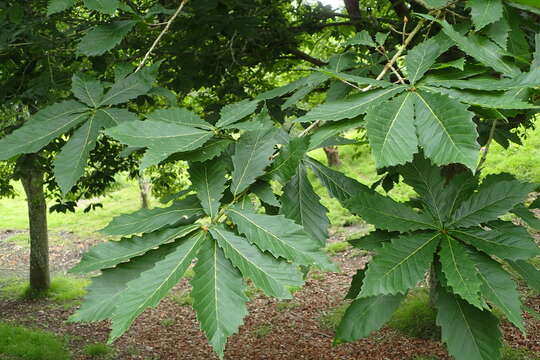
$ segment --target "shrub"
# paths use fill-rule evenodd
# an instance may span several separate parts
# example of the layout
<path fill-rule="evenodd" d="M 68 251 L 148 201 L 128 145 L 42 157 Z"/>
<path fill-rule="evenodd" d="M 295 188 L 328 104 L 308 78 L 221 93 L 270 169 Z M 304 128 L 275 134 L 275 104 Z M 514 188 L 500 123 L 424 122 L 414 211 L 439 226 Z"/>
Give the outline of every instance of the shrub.
<path fill-rule="evenodd" d="M 393 328 L 411 337 L 440 340 L 440 330 L 436 324 L 436 311 L 430 306 L 428 292 L 424 289 L 419 289 L 411 293 L 402 303 L 393 315 L 388 325 Z"/>
<path fill-rule="evenodd" d="M 101 343 L 96 343 L 94 344 L 90 344 L 85 346 L 84 349 L 84 353 L 89 356 L 97 358 L 100 358 L 112 353 L 113 349 L 109 346 L 105 344 Z"/>

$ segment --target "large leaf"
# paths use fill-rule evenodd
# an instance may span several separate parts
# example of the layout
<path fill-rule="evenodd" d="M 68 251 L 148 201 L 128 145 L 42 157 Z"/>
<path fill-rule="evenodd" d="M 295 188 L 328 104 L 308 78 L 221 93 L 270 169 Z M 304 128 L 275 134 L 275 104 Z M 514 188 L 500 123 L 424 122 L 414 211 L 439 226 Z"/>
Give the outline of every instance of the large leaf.
<path fill-rule="evenodd" d="M 540 69 L 531 68 L 531 72 L 527 73 L 523 73 L 510 79 L 507 78 L 501 79 L 490 77 L 477 77 L 464 80 L 450 79 L 437 79 L 435 78 L 425 81 L 429 85 L 440 87 L 464 89 L 488 91 L 503 91 L 515 89 L 530 88 L 536 87 L 540 85 Z"/>
<path fill-rule="evenodd" d="M 87 107 L 76 101 L 65 101 L 47 107 L 33 115 L 28 122 L 12 133 L 0 139 L 0 160 L 6 160 L 18 154 L 33 153 L 39 151 L 54 139 L 80 124 L 87 119 L 89 115 L 81 112 L 87 110 Z"/>
<path fill-rule="evenodd" d="M 409 207 L 390 198 L 373 191 L 359 193 L 343 203 L 353 213 L 361 217 L 366 221 L 374 225 L 379 229 L 394 231 L 405 232 L 423 229 L 435 228 L 433 221 L 428 215 L 416 213 Z"/>
<path fill-rule="evenodd" d="M 453 356 L 457 360 L 496 360 L 500 359 L 499 350 L 501 346 L 501 334 L 498 325 L 498 319 L 488 311 L 482 311 L 468 304 L 464 301 L 440 288 L 436 301 L 437 317 L 436 321 L 438 326 L 442 328 L 442 341 L 446 344 L 449 354 Z"/>
<path fill-rule="evenodd" d="M 136 23 L 136 21 L 130 20 L 122 20 L 103 25 L 99 25 L 95 27 L 83 36 L 78 46 L 78 53 L 87 56 L 94 56 L 101 55 L 117 46 L 130 31 Z"/>
<path fill-rule="evenodd" d="M 287 288 L 292 286 L 300 286 L 303 284 L 302 275 L 295 266 L 284 261 L 280 261 L 268 254 L 261 252 L 255 245 L 251 245 L 245 238 L 238 236 L 227 230 L 221 225 L 215 225 L 210 228 L 211 234 L 223 250 L 226 257 L 231 261 L 234 266 L 240 270 L 244 277 L 250 278 L 256 286 L 263 290 L 269 296 L 273 296 L 279 298 L 289 299 L 293 297 Z"/>
<path fill-rule="evenodd" d="M 477 31 L 492 23 L 496 22 L 502 18 L 503 14 L 503 5 L 502 0 L 467 0 L 467 7 L 471 9 L 471 17 Z"/>
<path fill-rule="evenodd" d="M 217 354 L 222 358 L 227 338 L 238 331 L 238 329 L 247 313 L 246 303 L 249 299 L 244 295 L 245 286 L 243 282 L 241 273 L 236 269 L 224 255 L 223 250 L 219 248 L 216 241 L 206 241 L 198 255 L 198 261 L 194 269 L 195 274 L 191 282 L 193 289 L 191 293 L 193 300 L 193 307 L 203 330 Z"/>
<path fill-rule="evenodd" d="M 56 13 L 61 12 L 70 8 L 75 4 L 76 0 L 49 0 L 47 8 L 47 15 L 49 16 Z"/>
<path fill-rule="evenodd" d="M 105 128 L 113 127 L 125 122 L 139 120 L 136 114 L 131 112 L 126 109 L 120 108 L 103 108 L 96 111 L 95 116 L 98 121 L 102 123 Z"/>
<path fill-rule="evenodd" d="M 482 251 L 490 255 L 494 255 L 501 258 L 511 260 L 529 259 L 540 254 L 540 250 L 526 229 L 520 226 L 516 226 L 511 223 L 502 222 L 495 224 L 490 224 L 491 230 L 487 231 L 481 228 L 475 228 L 451 230 L 450 234 L 467 242 Z"/>
<path fill-rule="evenodd" d="M 327 215 L 328 209 L 323 206 L 320 202 L 320 198 L 315 192 L 307 176 L 306 169 L 302 166 L 298 166 L 298 172 L 287 184 L 283 189 L 283 194 L 281 197 L 281 212 L 288 218 L 293 220 L 298 224 L 314 239 L 318 241 L 321 245 L 325 244 L 328 237 L 328 228 L 330 223 Z"/>
<path fill-rule="evenodd" d="M 520 294 L 516 288 L 516 284 L 509 273 L 503 269 L 500 264 L 489 257 L 476 252 L 471 256 L 474 261 L 478 270 L 478 274 L 482 284 L 481 291 L 484 297 L 504 313 L 508 320 L 512 322 L 516 327 L 520 329 L 522 333 L 525 333 L 525 327 L 522 316 Z"/>
<path fill-rule="evenodd" d="M 125 122 L 116 127 L 105 130 L 106 134 L 130 146 L 137 147 L 147 147 L 146 152 L 141 165 L 142 168 L 157 164 L 176 152 L 184 152 L 196 149 L 200 147 L 212 137 L 213 133 L 205 130 L 189 127 L 182 125 L 158 121 L 146 120 L 148 121 L 141 121 Z"/>
<path fill-rule="evenodd" d="M 110 15 L 114 14 L 120 5 L 120 4 L 119 0 L 84 0 L 85 6 L 89 9 L 94 10 L 100 12 L 104 14 Z"/>
<path fill-rule="evenodd" d="M 177 124 L 209 130 L 215 129 L 214 127 L 194 113 L 186 109 L 182 108 L 170 108 L 168 109 L 158 109 L 147 115 L 147 119 L 151 120 L 168 122 Z"/>
<path fill-rule="evenodd" d="M 232 179 L 231 190 L 235 196 L 243 191 L 256 180 L 256 178 L 264 174 L 264 170 L 272 161 L 271 156 L 274 151 L 274 147 L 276 143 L 274 139 L 276 129 L 273 127 L 268 127 L 266 123 L 262 122 L 257 130 L 250 131 L 243 134 L 239 141 L 235 145 L 235 152 L 232 158 L 234 169 L 232 173 Z"/>
<path fill-rule="evenodd" d="M 409 81 L 414 84 L 423 77 L 426 72 L 431 68 L 439 56 L 448 50 L 452 45 L 451 40 L 444 34 L 441 33 L 432 37 L 416 46 L 408 52 L 405 58 L 405 64 L 407 71 Z"/>
<path fill-rule="evenodd" d="M 521 204 L 519 204 L 511 210 L 511 212 L 519 217 L 530 227 L 536 230 L 540 230 L 540 219 L 536 216 L 534 212 L 530 211 L 528 208 Z"/>
<path fill-rule="evenodd" d="M 151 89 L 152 85 L 156 78 L 159 65 L 159 63 L 152 66 L 143 68 L 141 71 L 130 75 L 115 82 L 103 97 L 100 105 L 114 105 L 123 103 L 142 95 L 146 94 Z"/>
<path fill-rule="evenodd" d="M 389 243 L 393 239 L 395 238 L 400 234 L 396 233 L 389 232 L 382 230 L 375 230 L 361 237 L 356 239 L 348 240 L 351 245 L 357 248 L 370 251 L 379 251 L 385 243 Z"/>
<path fill-rule="evenodd" d="M 380 104 L 405 90 L 405 86 L 400 85 L 386 88 L 373 90 L 356 94 L 344 99 L 322 104 L 314 108 L 305 115 L 295 120 L 295 122 L 328 121 L 340 121 L 338 120 L 353 118 L 366 112 L 369 108 Z"/>
<path fill-rule="evenodd" d="M 226 212 L 241 233 L 252 243 L 257 245 L 261 250 L 270 252 L 275 258 L 280 257 L 295 262 L 296 264 L 320 266 L 324 269 L 332 271 L 336 271 L 337 269 L 320 250 L 321 244 L 317 241 L 310 238 L 304 231 L 302 227 L 281 215 L 272 216 L 264 214 L 257 214 L 242 210 L 236 207 L 231 207 Z"/>
<path fill-rule="evenodd" d="M 479 146 L 476 140 L 478 136 L 475 125 L 472 119 L 474 114 L 467 110 L 467 106 L 442 95 L 428 93 L 424 91 L 417 91 L 415 107 L 416 127 L 420 144 L 423 148 L 425 155 L 438 165 L 444 165 L 452 163 L 462 163 L 472 170 L 476 169 L 479 153 Z"/>
<path fill-rule="evenodd" d="M 225 188 L 226 180 L 226 172 L 225 163 L 219 159 L 212 160 L 202 163 L 199 162 L 190 164 L 189 172 L 192 185 L 206 214 L 213 219 L 217 215 L 220 205 L 220 201 L 223 195 Z"/>
<path fill-rule="evenodd" d="M 510 211 L 516 205 L 522 202 L 527 197 L 530 192 L 534 191 L 535 186 L 530 184 L 524 184 L 516 180 L 504 181 L 494 182 L 486 186 L 482 186 L 479 191 L 475 193 L 462 203 L 453 215 L 451 225 L 455 227 L 468 227 L 494 220 Z"/>
<path fill-rule="evenodd" d="M 293 137 L 288 144 L 281 149 L 279 154 L 273 162 L 271 168 L 267 172 L 267 174 L 275 178 L 283 184 L 287 183 L 297 172 L 298 167 L 308 149 L 309 143 L 309 138 L 305 137 Z"/>
<path fill-rule="evenodd" d="M 200 231 L 190 236 L 171 244 L 165 245 L 158 249 L 162 254 L 162 258 L 149 270 L 144 271 L 139 277 L 127 283 L 126 288 L 118 298 L 118 304 L 122 304 L 115 309 L 112 318 L 112 330 L 109 339 L 110 343 L 127 331 L 135 319 L 148 307 L 156 307 L 162 299 L 168 292 L 181 278 L 193 260 L 204 241 L 209 241 L 206 232 Z"/>
<path fill-rule="evenodd" d="M 335 343 L 350 342 L 369 336 L 372 332 L 381 328 L 392 316 L 403 298 L 403 295 L 398 294 L 396 295 L 382 295 L 373 297 L 357 299 L 353 301 L 345 313 L 337 329 Z"/>
<path fill-rule="evenodd" d="M 443 235 L 441 239 L 441 248 L 439 252 L 442 269 L 447 283 L 452 289 L 454 293 L 459 295 L 469 303 L 482 309 L 483 303 L 479 296 L 480 292 L 481 284 L 480 280 L 478 276 L 478 271 L 467 253 L 467 249 L 458 241 L 447 235 Z"/>
<path fill-rule="evenodd" d="M 171 159 L 178 160 L 184 160 L 194 162 L 202 162 L 210 160 L 215 158 L 224 152 L 233 142 L 233 141 L 229 139 L 217 138 L 211 138 L 209 141 L 197 149 L 192 151 L 181 153 L 176 154 L 171 157 Z"/>
<path fill-rule="evenodd" d="M 104 88 L 100 81 L 88 76 L 86 76 L 83 74 L 74 74 L 72 77 L 72 89 L 73 95 L 86 104 L 91 107 L 96 108 L 98 107 L 101 101 L 103 96 Z"/>
<path fill-rule="evenodd" d="M 525 281 L 528 287 L 532 288 L 538 293 L 540 293 L 540 273 L 535 266 L 523 260 L 518 260 L 516 261 L 507 261 L 511 266 Z"/>
<path fill-rule="evenodd" d="M 182 220 L 186 220 L 193 216 L 200 215 L 203 209 L 195 196 L 190 196 L 185 199 L 177 201 L 167 208 L 141 209 L 135 212 L 115 217 L 105 228 L 99 231 L 109 235 L 121 235 L 121 236 L 138 233 L 147 233 L 152 232 L 165 226 L 174 224 Z"/>
<path fill-rule="evenodd" d="M 78 273 L 86 273 L 102 269 L 109 268 L 133 258 L 144 254 L 152 249 L 170 241 L 187 235 L 201 226 L 194 224 L 173 228 L 165 229 L 139 236 L 135 236 L 130 238 L 124 238 L 119 241 L 109 241 L 96 245 L 84 254 L 79 264 L 72 268 L 69 272 Z"/>
<path fill-rule="evenodd" d="M 363 125 L 363 119 L 354 118 L 356 119 L 353 119 L 336 122 L 331 122 L 326 124 L 322 126 L 312 133 L 312 134 L 309 138 L 309 150 L 313 150 L 322 147 L 326 146 L 327 141 L 332 138 L 347 131 L 348 130 L 357 128 Z"/>
<path fill-rule="evenodd" d="M 75 131 L 61 151 L 54 160 L 54 172 L 56 181 L 62 190 L 63 194 L 67 194 L 83 174 L 89 157 L 90 151 L 94 150 L 101 128 L 105 125 L 95 115 L 91 115 L 87 121 L 78 129 Z"/>
<path fill-rule="evenodd" d="M 379 107 L 371 109 L 366 116 L 368 137 L 377 166 L 379 168 L 401 164 L 412 161 L 414 153 L 418 151 L 418 142 L 414 122 L 414 96 L 410 91 L 384 103 Z"/>
<path fill-rule="evenodd" d="M 535 39 L 535 49 L 533 62 L 531 65 L 531 72 L 534 71 L 539 71 L 540 73 L 540 32 L 536 34 Z"/>
<path fill-rule="evenodd" d="M 243 100 L 237 103 L 227 105 L 222 108 L 220 114 L 220 118 L 216 124 L 216 127 L 223 127 L 234 123 L 241 120 L 255 112 L 259 103 L 259 100 Z"/>
<path fill-rule="evenodd" d="M 403 235 L 389 243 L 384 243 L 382 248 L 377 250 L 376 254 L 370 262 L 359 297 L 370 297 L 380 295 L 394 295 L 398 293 L 405 294 L 411 288 L 415 287 L 418 282 L 423 279 L 424 275 L 429 269 L 433 261 L 433 256 L 439 243 L 441 236 L 439 233 L 431 232 L 424 232 L 407 235 Z"/>

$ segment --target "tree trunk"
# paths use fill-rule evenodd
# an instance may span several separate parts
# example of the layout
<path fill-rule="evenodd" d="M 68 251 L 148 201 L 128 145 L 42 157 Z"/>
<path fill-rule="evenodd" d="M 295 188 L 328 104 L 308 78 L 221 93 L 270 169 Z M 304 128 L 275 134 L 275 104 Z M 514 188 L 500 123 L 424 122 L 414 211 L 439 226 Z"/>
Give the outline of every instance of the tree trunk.
<path fill-rule="evenodd" d="M 46 291 L 50 285 L 49 260 L 48 237 L 47 214 L 47 207 L 43 189 L 44 175 L 44 170 L 40 163 L 39 155 L 35 154 L 21 156 L 19 163 L 19 176 L 25 191 L 27 200 L 30 236 L 30 290 L 33 292 L 39 292 Z"/>
<path fill-rule="evenodd" d="M 331 167 L 337 167 L 341 165 L 341 162 L 339 156 L 339 151 L 337 147 L 333 146 L 329 146 L 323 148 L 327 158 L 328 164 Z"/>
<path fill-rule="evenodd" d="M 357 32 L 359 32 L 363 29 L 360 23 L 361 16 L 360 9 L 360 4 L 359 0 L 344 0 L 344 4 L 349 15 L 351 21 L 354 25 Z"/>
<path fill-rule="evenodd" d="M 150 203 L 149 196 L 149 190 L 150 186 L 148 182 L 144 177 L 145 176 L 138 176 L 137 178 L 140 192 L 141 202 L 141 207 L 145 209 L 149 208 Z"/>

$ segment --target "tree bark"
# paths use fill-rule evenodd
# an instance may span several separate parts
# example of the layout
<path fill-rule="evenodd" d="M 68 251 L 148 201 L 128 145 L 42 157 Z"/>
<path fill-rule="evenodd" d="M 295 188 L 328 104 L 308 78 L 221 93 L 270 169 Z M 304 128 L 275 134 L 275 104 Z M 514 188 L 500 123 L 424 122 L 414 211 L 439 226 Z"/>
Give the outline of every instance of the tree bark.
<path fill-rule="evenodd" d="M 360 21 L 361 17 L 360 8 L 360 4 L 359 0 L 344 0 L 344 4 L 346 8 L 352 23 L 353 23 L 357 32 L 361 32 L 362 28 Z"/>
<path fill-rule="evenodd" d="M 36 292 L 46 291 L 50 286 L 48 237 L 47 214 L 47 207 L 43 188 L 44 178 L 44 169 L 40 163 L 40 159 L 37 154 L 23 155 L 19 160 L 18 164 L 19 168 L 19 176 L 27 198 L 30 238 L 30 274 L 29 278 L 31 291 Z"/>
<path fill-rule="evenodd" d="M 323 149 L 326 155 L 328 163 L 329 166 L 333 167 L 337 167 L 341 165 L 341 162 L 339 156 L 339 151 L 337 147 L 333 146 L 327 146 L 329 147 L 324 147 Z"/>
<path fill-rule="evenodd" d="M 149 188 L 150 186 L 147 180 L 142 176 L 138 176 L 137 178 L 140 192 L 141 202 L 141 207 L 145 209 L 148 209 L 150 205 L 149 194 Z"/>

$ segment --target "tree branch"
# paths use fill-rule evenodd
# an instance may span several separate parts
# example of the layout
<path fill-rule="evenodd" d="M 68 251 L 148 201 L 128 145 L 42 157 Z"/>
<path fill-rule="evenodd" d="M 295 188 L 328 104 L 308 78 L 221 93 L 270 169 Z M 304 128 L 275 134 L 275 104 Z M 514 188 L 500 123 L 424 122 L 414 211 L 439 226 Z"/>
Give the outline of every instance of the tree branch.
<path fill-rule="evenodd" d="M 360 22 L 361 17 L 359 0 L 343 0 L 346 8 L 351 20 L 355 27 L 357 32 L 360 32 L 362 29 Z"/>
<path fill-rule="evenodd" d="M 318 66 L 322 66 L 327 65 L 327 63 L 319 59 L 313 57 L 297 49 L 289 49 L 288 52 L 293 55 L 297 58 L 307 61 L 313 64 Z"/>
<path fill-rule="evenodd" d="M 389 0 L 392 5 L 392 7 L 398 16 L 402 18 L 405 17 L 409 17 L 410 13 L 410 11 L 406 4 L 403 0 Z"/>

